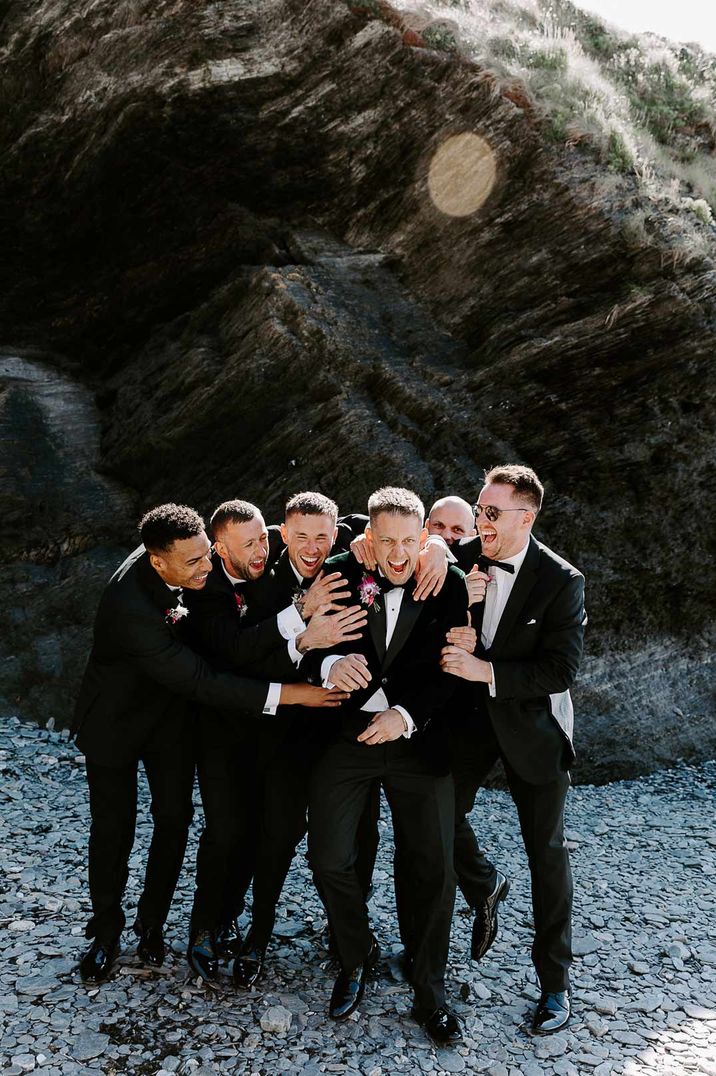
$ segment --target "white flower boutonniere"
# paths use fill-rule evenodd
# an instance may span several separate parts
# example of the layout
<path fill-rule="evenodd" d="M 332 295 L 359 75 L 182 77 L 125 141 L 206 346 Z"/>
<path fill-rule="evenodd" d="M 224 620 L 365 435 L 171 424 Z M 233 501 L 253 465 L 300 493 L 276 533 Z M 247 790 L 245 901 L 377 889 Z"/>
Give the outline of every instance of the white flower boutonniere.
<path fill-rule="evenodd" d="M 176 624 L 185 617 L 189 615 L 189 609 L 181 604 L 175 607 L 165 610 L 165 622 L 172 625 Z"/>

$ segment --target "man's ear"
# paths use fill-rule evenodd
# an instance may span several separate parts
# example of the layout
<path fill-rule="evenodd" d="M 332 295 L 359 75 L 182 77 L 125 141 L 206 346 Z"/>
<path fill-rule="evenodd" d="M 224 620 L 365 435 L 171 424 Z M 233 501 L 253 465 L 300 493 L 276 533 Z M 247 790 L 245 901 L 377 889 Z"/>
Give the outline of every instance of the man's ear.
<path fill-rule="evenodd" d="M 283 543 L 287 546 L 287 530 L 285 522 L 280 523 L 280 532 Z"/>
<path fill-rule="evenodd" d="M 217 554 L 225 561 L 228 559 L 228 551 L 225 545 L 221 539 L 215 539 L 214 544 L 214 548 Z"/>
<path fill-rule="evenodd" d="M 166 563 L 162 557 L 155 553 L 149 552 L 149 558 L 152 568 L 160 574 L 166 569 Z"/>
<path fill-rule="evenodd" d="M 373 543 L 372 534 L 372 530 L 370 524 L 366 524 L 364 533 L 366 540 L 372 549 Z"/>
<path fill-rule="evenodd" d="M 423 549 L 427 540 L 429 533 L 427 527 L 423 527 L 420 533 L 419 540 L 419 548 Z"/>
<path fill-rule="evenodd" d="M 333 545 L 335 542 L 338 536 L 338 526 L 336 525 L 333 532 L 332 540 L 331 544 Z"/>

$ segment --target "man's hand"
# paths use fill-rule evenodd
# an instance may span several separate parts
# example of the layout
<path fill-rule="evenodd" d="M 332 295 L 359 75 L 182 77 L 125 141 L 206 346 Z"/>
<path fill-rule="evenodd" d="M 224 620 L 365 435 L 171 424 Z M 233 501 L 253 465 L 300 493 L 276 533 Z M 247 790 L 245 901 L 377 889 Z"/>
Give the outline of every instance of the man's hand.
<path fill-rule="evenodd" d="M 309 707 L 326 708 L 340 706 L 342 702 L 349 698 L 349 693 L 337 688 L 329 689 L 305 683 L 281 684 L 280 705 L 299 705 Z"/>
<path fill-rule="evenodd" d="M 366 625 L 367 610 L 359 605 L 344 608 L 338 607 L 339 611 L 332 613 L 333 605 L 328 604 L 321 607 L 311 618 L 307 628 L 297 638 L 296 642 L 299 652 L 303 653 L 310 649 L 324 649 L 346 641 L 354 641 L 360 639 L 362 635 L 361 629 Z"/>
<path fill-rule="evenodd" d="M 332 572 L 325 576 L 322 569 L 298 605 L 299 611 L 303 619 L 307 620 L 318 612 L 322 606 L 331 609 L 338 609 L 342 607 L 333 603 L 343 598 L 350 597 L 350 590 L 344 589 L 347 585 L 347 581 L 342 576 L 340 572 Z"/>
<path fill-rule="evenodd" d="M 447 553 L 447 546 L 444 542 L 429 541 L 421 551 L 418 557 L 415 573 L 417 584 L 413 595 L 416 600 L 423 600 L 432 595 L 437 595 L 442 588 L 448 570 Z"/>
<path fill-rule="evenodd" d="M 476 564 L 465 577 L 465 581 L 468 592 L 468 606 L 484 601 L 487 587 L 491 580 L 490 574 L 480 571 Z"/>
<path fill-rule="evenodd" d="M 330 682 L 343 690 L 348 691 L 358 690 L 368 686 L 371 680 L 371 675 L 367 667 L 367 660 L 362 654 L 352 654 L 338 660 L 332 665 L 328 675 Z"/>
<path fill-rule="evenodd" d="M 458 646 L 450 645 L 442 649 L 440 663 L 443 671 L 467 680 L 488 683 L 492 682 L 491 668 L 490 663 L 476 657 Z"/>
<path fill-rule="evenodd" d="M 354 539 L 350 544 L 350 549 L 357 561 L 365 567 L 369 571 L 376 571 L 377 564 L 371 544 L 366 535 L 362 534 Z"/>
<path fill-rule="evenodd" d="M 453 646 L 461 649 L 473 655 L 477 642 L 477 634 L 474 628 L 470 626 L 459 626 L 449 630 L 446 635 L 447 642 Z"/>
<path fill-rule="evenodd" d="M 402 736 L 406 729 L 404 716 L 397 710 L 392 708 L 376 714 L 372 719 L 368 727 L 357 737 L 358 741 L 370 746 L 396 740 Z"/>

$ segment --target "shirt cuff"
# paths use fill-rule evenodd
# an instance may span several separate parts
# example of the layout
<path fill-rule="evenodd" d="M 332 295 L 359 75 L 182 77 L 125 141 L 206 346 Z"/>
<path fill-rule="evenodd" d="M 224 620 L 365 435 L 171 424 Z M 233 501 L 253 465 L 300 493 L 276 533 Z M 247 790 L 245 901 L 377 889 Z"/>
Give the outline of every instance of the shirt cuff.
<path fill-rule="evenodd" d="M 281 683 L 270 683 L 266 701 L 263 708 L 263 714 L 275 716 L 280 701 L 281 687 Z"/>
<path fill-rule="evenodd" d="M 296 666 L 298 668 L 304 656 L 305 655 L 299 652 L 294 638 L 287 640 L 288 653 L 291 660 Z"/>
<path fill-rule="evenodd" d="M 401 735 L 408 740 L 416 730 L 416 726 L 410 715 L 405 708 L 400 705 L 394 705 L 393 709 L 398 710 L 404 718 L 408 727 Z"/>
<path fill-rule="evenodd" d="M 280 633 L 284 639 L 288 640 L 292 639 L 305 630 L 305 624 L 300 614 L 294 605 L 292 604 L 277 614 L 277 625 Z"/>
<path fill-rule="evenodd" d="M 496 689 L 494 669 L 492 663 L 488 663 L 490 667 L 491 673 L 491 681 L 488 685 L 488 689 L 490 697 L 495 698 L 496 696 Z"/>
<path fill-rule="evenodd" d="M 329 655 L 328 657 L 324 658 L 321 667 L 321 672 L 322 686 L 325 687 L 333 686 L 329 680 L 329 675 L 332 668 L 336 661 L 340 659 L 341 655 Z"/>
<path fill-rule="evenodd" d="M 442 537 L 438 535 L 430 535 L 425 542 L 425 547 L 432 543 L 433 544 L 439 544 L 444 547 L 448 563 L 456 563 L 457 559 L 450 549 L 448 545 Z"/>

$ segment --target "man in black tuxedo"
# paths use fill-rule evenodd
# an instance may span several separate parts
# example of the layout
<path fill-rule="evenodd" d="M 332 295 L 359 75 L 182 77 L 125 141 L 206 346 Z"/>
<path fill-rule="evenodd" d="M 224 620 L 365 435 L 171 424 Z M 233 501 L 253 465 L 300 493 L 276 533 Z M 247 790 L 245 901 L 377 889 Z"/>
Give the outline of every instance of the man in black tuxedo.
<path fill-rule="evenodd" d="M 531 871 L 535 932 L 532 954 L 542 991 L 533 1020 L 533 1032 L 543 1035 L 566 1025 L 570 1015 L 569 980 L 571 937 L 572 878 L 564 836 L 564 804 L 570 781 L 568 769 L 574 758 L 572 742 L 573 712 L 569 692 L 581 659 L 585 624 L 584 579 L 580 572 L 533 537 L 532 528 L 542 503 L 543 487 L 532 469 L 512 464 L 488 471 L 475 509 L 479 536 L 457 547 L 458 562 L 465 568 L 475 562 L 488 579 L 485 600 L 471 611 L 478 642 L 473 654 L 454 646 L 445 647 L 442 660 L 443 670 L 474 684 L 470 708 L 451 725 L 456 804 L 455 862 L 460 888 L 475 912 L 472 957 L 480 960 L 496 936 L 498 904 L 507 895 L 508 881 L 483 855 L 466 817 L 474 805 L 476 792 L 496 760 L 501 757 L 516 807 Z"/>
<path fill-rule="evenodd" d="M 439 655 L 449 629 L 467 620 L 467 597 L 462 573 L 451 567 L 439 594 L 416 602 L 414 574 L 420 546 L 428 535 L 423 527 L 424 509 L 417 495 L 405 489 L 385 488 L 370 497 L 368 539 L 379 570 L 371 574 L 349 553 L 328 561 L 327 568 L 339 570 L 348 581 L 351 601 L 368 607 L 368 628 L 358 644 L 345 644 L 318 662 L 314 654 L 307 659 L 323 680 L 353 691 L 350 699 L 337 716 L 335 738 L 313 769 L 309 815 L 309 857 L 326 907 L 341 967 L 328 1008 L 333 1019 L 347 1019 L 362 999 L 367 976 L 379 953 L 370 928 L 365 898 L 356 869 L 356 831 L 373 781 L 380 780 L 390 805 L 396 842 L 396 893 L 398 912 L 415 998 L 413 1014 L 437 1042 L 454 1043 L 462 1038 L 458 1020 L 446 1005 L 444 981 L 455 885 L 453 861 L 454 797 L 440 725 L 432 720 L 444 706 L 451 691 L 450 679 L 439 670 Z"/>
<path fill-rule="evenodd" d="M 187 703 L 192 700 L 224 707 L 228 710 L 262 712 L 270 683 L 216 672 L 183 642 L 188 611 L 182 600 L 185 592 L 202 590 L 211 571 L 210 546 L 201 517 L 187 506 L 166 504 L 149 511 L 140 522 L 141 545 L 121 565 L 104 590 L 95 620 L 93 644 L 75 710 L 74 727 L 79 749 L 85 754 L 92 823 L 89 844 L 89 882 L 93 913 L 85 932 L 94 942 L 80 963 L 80 973 L 86 983 L 106 980 L 116 957 L 125 920 L 122 903 L 135 831 L 138 763 L 143 762 L 150 789 L 154 827 L 135 930 L 140 938 L 138 954 L 148 963 L 160 967 L 164 958 L 163 928 L 183 859 L 192 810 L 192 791 L 194 768 L 193 723 Z M 302 690 L 306 685 L 279 686 L 281 702 L 309 703 L 316 697 Z"/>
<path fill-rule="evenodd" d="M 199 843 L 195 895 L 191 917 L 188 959 L 193 969 L 207 981 L 218 978 L 218 961 L 236 955 L 241 943 L 236 920 L 242 910 L 254 871 L 257 839 L 260 823 L 267 745 L 282 738 L 287 719 L 285 706 L 277 712 L 278 684 L 273 683 L 262 716 L 247 713 L 241 722 L 216 707 L 206 706 L 201 709 L 197 740 L 198 775 L 205 823 Z M 204 588 L 186 597 L 189 610 L 188 634 L 190 645 L 217 669 L 291 682 L 298 680 L 302 652 L 314 646 L 324 646 L 351 636 L 358 610 L 342 610 L 338 616 L 329 618 L 323 614 L 338 583 L 333 579 L 324 581 L 312 594 L 303 617 L 292 600 L 295 587 L 269 608 L 256 604 L 257 588 L 263 579 L 269 554 L 269 532 L 259 508 L 245 501 L 232 499 L 216 507 L 209 524 L 214 539 L 213 570 Z"/>
<path fill-rule="evenodd" d="M 259 822 L 259 840 L 254 878 L 251 928 L 233 970 L 235 984 L 246 989 L 254 985 L 261 973 L 275 921 L 277 903 L 297 847 L 306 832 L 310 771 L 331 737 L 334 716 L 303 710 L 299 716 L 280 710 L 277 721 L 263 731 L 262 754 L 266 766 L 262 774 L 263 793 Z M 339 571 L 323 573 L 323 566 L 329 554 L 354 536 L 349 523 L 338 524 L 336 503 L 319 492 L 301 492 L 289 498 L 280 532 L 285 547 L 272 568 L 247 587 L 248 622 L 268 623 L 278 610 L 295 607 L 309 623 L 309 632 L 321 610 L 335 612 L 327 621 L 346 623 L 351 633 L 343 632 L 343 642 L 357 641 L 365 625 L 366 610 L 358 604 L 345 610 L 338 602 L 351 596 Z M 378 843 L 379 789 L 377 785 L 362 818 L 358 841 L 362 889 L 369 891 Z M 316 643 L 312 635 L 305 649 L 329 644 Z M 337 634 L 330 645 L 340 642 Z"/>

